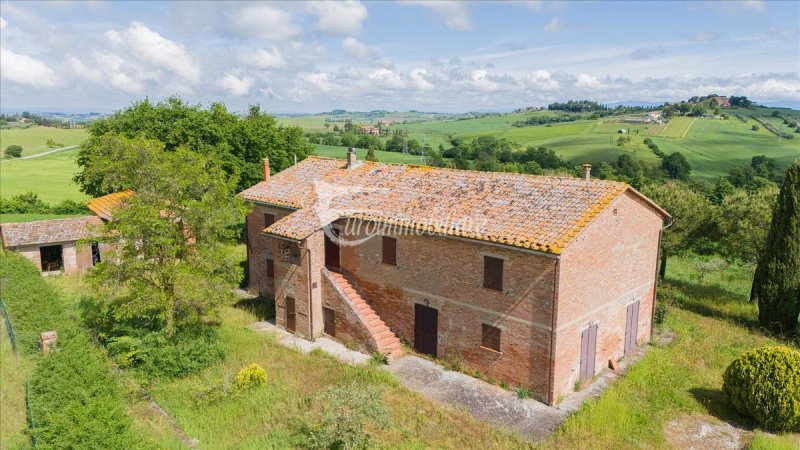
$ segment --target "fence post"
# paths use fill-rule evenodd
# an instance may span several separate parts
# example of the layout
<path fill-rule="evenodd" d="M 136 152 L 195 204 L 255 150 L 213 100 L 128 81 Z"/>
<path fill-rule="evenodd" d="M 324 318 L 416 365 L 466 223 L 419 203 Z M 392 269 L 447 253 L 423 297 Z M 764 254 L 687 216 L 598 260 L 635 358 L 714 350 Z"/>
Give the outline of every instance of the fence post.
<path fill-rule="evenodd" d="M 16 342 L 16 338 L 14 330 L 9 317 L 4 303 L 1 296 L 0 298 L 0 312 L 3 315 L 10 340 L 12 346 L 12 350 L 15 352 L 17 351 Z"/>
<path fill-rule="evenodd" d="M 29 384 L 26 379 L 25 386 L 25 401 L 29 424 L 31 431 L 31 438 L 35 449 L 38 449 L 38 442 L 35 435 L 35 424 L 33 416 L 30 402 L 29 391 Z"/>

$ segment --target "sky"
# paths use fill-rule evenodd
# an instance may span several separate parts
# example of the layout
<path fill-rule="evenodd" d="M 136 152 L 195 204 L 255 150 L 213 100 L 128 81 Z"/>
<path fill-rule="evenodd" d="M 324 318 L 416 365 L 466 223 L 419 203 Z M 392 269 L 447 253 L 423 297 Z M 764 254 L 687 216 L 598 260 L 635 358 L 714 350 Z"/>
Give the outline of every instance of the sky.
<path fill-rule="evenodd" d="M 504 110 L 572 99 L 587 99 L 608 103 L 624 101 L 674 101 L 701 94 L 742 95 L 766 104 L 795 105 L 800 104 L 800 1 L 681 2 L 525 1 L 466 2 L 433 0 L 388 2 L 154 2 L 0 1 L 0 108 L 6 110 L 109 112 L 146 97 L 156 101 L 175 94 L 193 103 L 223 102 L 233 111 L 244 111 L 251 103 L 276 113 L 320 112 L 335 109 L 360 110 L 411 110 L 449 112 Z"/>

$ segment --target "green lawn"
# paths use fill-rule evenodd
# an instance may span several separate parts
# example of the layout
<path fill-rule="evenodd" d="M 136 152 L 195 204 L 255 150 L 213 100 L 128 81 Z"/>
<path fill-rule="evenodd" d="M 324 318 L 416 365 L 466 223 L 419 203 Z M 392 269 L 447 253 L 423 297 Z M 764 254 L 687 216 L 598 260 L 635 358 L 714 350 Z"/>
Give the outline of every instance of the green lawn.
<path fill-rule="evenodd" d="M 420 156 L 400 153 L 396 152 L 379 151 L 375 151 L 378 162 L 394 163 L 421 164 L 421 160 Z M 315 144 L 315 155 L 340 159 L 346 159 L 347 147 L 323 145 Z M 356 152 L 359 160 L 366 160 L 367 149 L 357 149 Z"/>
<path fill-rule="evenodd" d="M 86 129 L 66 129 L 38 126 L 34 126 L 27 128 L 22 128 L 4 129 L 0 130 L 0 149 L 4 150 L 10 145 L 21 145 L 23 148 L 22 156 L 29 156 L 53 149 L 46 145 L 47 139 L 53 139 L 56 143 L 68 146 L 80 144 L 88 135 Z"/>
<path fill-rule="evenodd" d="M 75 159 L 78 148 L 26 160 L 4 160 L 0 165 L 0 197 L 7 198 L 23 193 L 30 192 L 38 194 L 40 199 L 48 203 L 56 203 L 68 199 L 79 201 L 88 200 L 88 196 L 80 192 L 78 185 L 71 180 L 78 169 Z"/>

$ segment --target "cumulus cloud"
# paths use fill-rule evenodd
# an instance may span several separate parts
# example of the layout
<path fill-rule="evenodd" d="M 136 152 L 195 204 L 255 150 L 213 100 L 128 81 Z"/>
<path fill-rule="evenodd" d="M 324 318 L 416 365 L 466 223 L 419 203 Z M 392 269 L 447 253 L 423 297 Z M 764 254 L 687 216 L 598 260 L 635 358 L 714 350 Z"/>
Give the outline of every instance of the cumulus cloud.
<path fill-rule="evenodd" d="M 248 66 L 260 69 L 273 69 L 285 67 L 287 64 L 283 56 L 274 45 L 270 50 L 262 49 L 256 49 L 252 51 L 244 52 L 240 53 L 238 57 L 239 61 Z"/>
<path fill-rule="evenodd" d="M 554 33 L 559 31 L 563 28 L 561 21 L 558 16 L 554 16 L 545 26 L 543 30 L 549 33 Z"/>
<path fill-rule="evenodd" d="M 328 1 L 316 1 L 307 3 L 308 11 L 318 16 L 316 27 L 320 31 L 337 34 L 352 35 L 360 33 L 362 29 L 362 22 L 368 18 L 368 12 L 366 7 L 358 1 L 349 0 L 340 2 Z"/>
<path fill-rule="evenodd" d="M 342 41 L 342 48 L 347 54 L 361 61 L 366 61 L 372 59 L 376 54 L 367 46 L 356 39 L 349 36 Z"/>
<path fill-rule="evenodd" d="M 0 77 L 4 80 L 36 88 L 53 88 L 61 85 L 61 80 L 53 70 L 44 62 L 27 55 L 16 53 L 10 50 L 0 47 Z"/>
<path fill-rule="evenodd" d="M 227 73 L 222 79 L 218 80 L 218 86 L 231 95 L 236 96 L 243 96 L 248 94 L 255 80 L 252 77 L 244 76 L 239 77 L 232 73 Z"/>
<path fill-rule="evenodd" d="M 521 80 L 524 85 L 535 89 L 547 91 L 553 91 L 559 89 L 559 82 L 553 78 L 549 72 L 545 70 L 538 70 L 522 76 Z"/>
<path fill-rule="evenodd" d="M 119 31 L 113 29 L 106 32 L 105 36 L 112 45 L 136 57 L 140 62 L 164 69 L 180 77 L 185 81 L 196 84 L 200 79 L 200 68 L 183 45 L 172 41 L 153 31 L 142 23 L 133 21 L 126 29 Z"/>
<path fill-rule="evenodd" d="M 631 58 L 635 60 L 641 60 L 648 59 L 659 56 L 663 55 L 665 52 L 664 46 L 657 45 L 653 47 L 646 47 L 635 49 L 631 54 Z"/>
<path fill-rule="evenodd" d="M 417 5 L 429 9 L 438 15 L 444 22 L 448 28 L 456 30 L 470 30 L 474 28 L 469 10 L 464 2 L 453 0 L 408 0 L 401 4 Z"/>
<path fill-rule="evenodd" d="M 7 26 L 7 22 L 4 18 L 0 17 L 0 30 L 5 29 Z"/>
<path fill-rule="evenodd" d="M 291 39 L 299 35 L 301 30 L 297 25 L 293 23 L 291 15 L 285 11 L 267 4 L 257 4 L 245 7 L 233 13 L 230 17 L 231 25 L 235 31 L 248 35 L 263 38 L 272 41 L 283 41 Z"/>

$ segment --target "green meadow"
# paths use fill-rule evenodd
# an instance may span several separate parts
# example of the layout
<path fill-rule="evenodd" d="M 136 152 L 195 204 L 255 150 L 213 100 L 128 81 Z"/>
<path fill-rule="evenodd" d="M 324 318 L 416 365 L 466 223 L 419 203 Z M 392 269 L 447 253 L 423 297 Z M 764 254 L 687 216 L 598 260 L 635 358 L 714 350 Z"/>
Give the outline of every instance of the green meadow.
<path fill-rule="evenodd" d="M 70 146 L 80 144 L 87 136 L 87 131 L 84 129 L 67 129 L 39 126 L 24 128 L 13 128 L 0 130 L 0 149 L 4 150 L 11 145 L 21 145 L 23 148 L 22 156 L 29 156 L 37 154 L 63 146 Z M 58 145 L 55 147 L 48 147 L 47 142 L 50 138 Z"/>
<path fill-rule="evenodd" d="M 89 197 L 80 192 L 78 185 L 73 182 L 72 178 L 78 169 L 75 159 L 78 149 L 73 149 L 24 160 L 3 160 L 0 164 L 0 197 L 7 198 L 29 192 L 36 193 L 41 200 L 51 204 L 60 202 L 68 199 L 78 201 L 86 201 Z"/>

